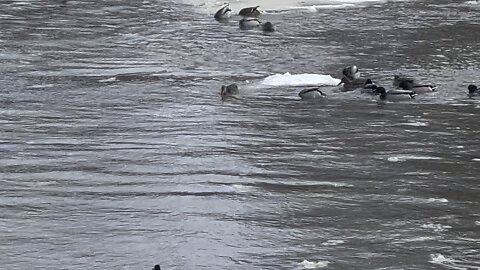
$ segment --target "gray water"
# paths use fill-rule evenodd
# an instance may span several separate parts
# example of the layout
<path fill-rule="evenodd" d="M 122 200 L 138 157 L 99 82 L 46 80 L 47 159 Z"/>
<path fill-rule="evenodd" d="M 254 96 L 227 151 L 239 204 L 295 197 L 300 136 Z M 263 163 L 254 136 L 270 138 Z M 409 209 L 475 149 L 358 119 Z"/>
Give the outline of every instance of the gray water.
<path fill-rule="evenodd" d="M 480 6 L 469 2 L 439 0 L 372 2 L 334 9 L 268 11 L 261 17 L 274 23 L 278 32 L 239 31 L 236 17 L 227 23 L 217 23 L 202 6 L 166 0 L 134 1 L 72 1 L 65 4 L 51 0 L 0 1 L 0 269 L 150 269 L 157 263 L 166 269 L 303 269 L 313 265 L 320 269 L 480 269 L 479 122 L 480 100 L 467 98 L 467 84 L 479 83 L 480 39 Z M 374 97 L 328 90 L 326 100 L 314 103 L 302 102 L 297 95 L 301 87 L 265 87 L 260 82 L 271 74 L 328 74 L 338 78 L 342 68 L 355 63 L 365 75 L 390 88 L 394 74 L 404 73 L 438 85 L 438 93 L 419 95 L 414 101 L 378 103 Z M 221 102 L 219 94 L 221 84 L 238 82 L 242 94 L 239 100 Z"/>

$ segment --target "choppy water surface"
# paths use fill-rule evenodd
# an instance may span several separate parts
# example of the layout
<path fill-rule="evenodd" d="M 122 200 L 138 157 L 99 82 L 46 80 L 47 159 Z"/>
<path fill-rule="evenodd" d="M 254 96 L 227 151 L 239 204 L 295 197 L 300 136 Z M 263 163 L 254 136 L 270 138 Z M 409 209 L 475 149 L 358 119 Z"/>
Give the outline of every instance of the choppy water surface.
<path fill-rule="evenodd" d="M 306 2 L 294 8 L 269 9 L 261 17 L 274 23 L 278 31 L 273 34 L 238 30 L 237 17 L 224 24 L 211 19 L 219 3 L 156 1 L 46 1 L 1 1 L 0 6 L 0 238 L 1 269 L 149 269 L 157 262 L 165 269 L 302 269 L 312 267 L 323 269 L 480 269 L 479 122 L 480 102 L 466 97 L 466 85 L 479 82 L 480 38 L 480 6 L 473 1 L 354 1 Z M 358 64 L 362 73 L 389 87 L 394 74 L 403 73 L 437 84 L 440 92 L 418 96 L 413 102 L 378 104 L 373 97 L 327 89 L 328 99 L 319 103 L 302 103 L 296 95 L 302 88 L 286 85 L 268 86 L 261 82 L 273 74 L 324 74 L 339 78 L 343 66 Z M 243 95 L 239 101 L 221 102 L 219 92 L 221 84 L 237 82 Z"/>

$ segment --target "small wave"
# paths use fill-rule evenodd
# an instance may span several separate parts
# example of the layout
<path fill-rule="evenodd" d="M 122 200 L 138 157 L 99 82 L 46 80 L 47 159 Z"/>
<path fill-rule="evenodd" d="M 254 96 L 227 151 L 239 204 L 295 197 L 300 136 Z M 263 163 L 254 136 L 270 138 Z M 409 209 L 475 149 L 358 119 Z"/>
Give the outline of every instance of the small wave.
<path fill-rule="evenodd" d="M 431 203 L 448 203 L 448 199 L 442 198 L 430 198 L 426 200 L 428 201 L 426 202 Z"/>
<path fill-rule="evenodd" d="M 396 156 L 392 156 L 387 158 L 388 161 L 393 162 L 403 162 L 409 160 L 438 160 L 443 159 L 438 157 L 425 156 L 407 155 L 398 155 Z"/>
<path fill-rule="evenodd" d="M 251 191 L 253 188 L 251 187 L 239 184 L 233 184 L 231 187 L 233 192 L 243 193 Z"/>
<path fill-rule="evenodd" d="M 416 242 L 422 242 L 435 240 L 437 238 L 430 236 L 422 236 L 422 237 L 404 238 L 400 240 L 393 242 L 397 244 L 401 243 Z"/>
<path fill-rule="evenodd" d="M 329 75 L 313 74 L 293 74 L 287 73 L 281 74 L 277 74 L 266 77 L 261 83 L 262 85 L 273 86 L 303 86 L 316 85 L 333 86 L 337 85 L 341 80 L 334 78 Z"/>
<path fill-rule="evenodd" d="M 343 3 L 344 4 L 340 4 L 320 5 L 314 5 L 313 7 L 318 10 L 325 9 L 336 9 L 349 8 L 357 6 L 355 4 Z"/>
<path fill-rule="evenodd" d="M 423 127 L 427 126 L 430 124 L 423 122 L 406 122 L 408 123 L 403 123 L 395 124 L 395 126 L 408 126 Z"/>
<path fill-rule="evenodd" d="M 474 1 L 470 1 L 464 2 L 468 5 L 476 5 L 480 6 L 480 2 L 473 0 Z"/>
<path fill-rule="evenodd" d="M 473 158 L 472 161 L 480 162 L 480 158 Z"/>
<path fill-rule="evenodd" d="M 51 88 L 55 86 L 54 84 L 43 84 L 39 85 L 34 85 L 28 86 L 28 89 L 38 89 Z"/>
<path fill-rule="evenodd" d="M 324 246 L 335 246 L 345 243 L 345 241 L 341 240 L 329 240 L 321 244 Z"/>
<path fill-rule="evenodd" d="M 430 229 L 434 231 L 435 232 L 441 232 L 452 228 L 452 227 L 448 225 L 436 224 L 431 223 L 427 224 L 423 224 L 421 227 L 426 229 Z"/>
<path fill-rule="evenodd" d="M 475 221 L 475 225 L 480 226 L 480 221 Z"/>
<path fill-rule="evenodd" d="M 301 6 L 293 6 L 286 9 L 284 10 L 297 10 L 311 12 L 318 12 L 319 10 L 334 9 L 339 9 L 350 8 L 355 7 L 355 4 L 343 3 L 344 4 L 341 3 L 337 4 L 327 4 L 321 5 Z"/>
<path fill-rule="evenodd" d="M 298 263 L 299 268 L 302 269 L 315 269 L 327 267 L 330 262 L 326 261 L 310 262 L 312 261 L 305 260 L 300 263 Z"/>
<path fill-rule="evenodd" d="M 109 77 L 111 78 L 101 79 L 97 81 L 101 83 L 114 82 L 119 80 L 115 77 Z"/>

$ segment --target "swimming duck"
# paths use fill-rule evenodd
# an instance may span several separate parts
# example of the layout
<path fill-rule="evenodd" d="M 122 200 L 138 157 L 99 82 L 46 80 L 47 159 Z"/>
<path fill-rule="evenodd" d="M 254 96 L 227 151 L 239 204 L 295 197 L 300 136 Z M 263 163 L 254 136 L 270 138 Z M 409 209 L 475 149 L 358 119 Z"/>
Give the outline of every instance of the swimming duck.
<path fill-rule="evenodd" d="M 469 93 L 468 94 L 469 97 L 480 96 L 480 91 L 478 91 L 478 89 L 476 85 L 474 85 L 472 84 L 468 86 Z"/>
<path fill-rule="evenodd" d="M 421 94 L 430 92 L 434 92 L 437 90 L 437 86 L 434 84 L 417 84 L 410 81 L 403 81 L 399 83 L 399 88 L 403 89 L 404 90 L 411 90 L 416 92 L 414 93 Z"/>
<path fill-rule="evenodd" d="M 235 84 L 231 84 L 227 86 L 223 85 L 221 88 L 221 93 L 222 100 L 226 100 L 227 99 L 232 98 L 236 99 L 239 93 L 239 90 L 237 85 Z"/>
<path fill-rule="evenodd" d="M 341 91 L 345 92 L 350 91 L 361 88 L 362 89 L 364 88 L 375 87 L 370 85 L 374 83 L 369 79 L 365 78 L 361 78 L 349 79 L 349 77 L 348 76 L 344 76 L 338 85 L 344 84 L 343 85 L 343 87 Z"/>
<path fill-rule="evenodd" d="M 262 28 L 263 32 L 274 32 L 275 30 L 275 29 L 272 23 L 268 21 L 262 24 Z"/>
<path fill-rule="evenodd" d="M 214 18 L 218 21 L 223 21 L 228 20 L 229 17 L 232 10 L 229 8 L 229 4 L 227 3 L 226 3 L 215 13 Z"/>
<path fill-rule="evenodd" d="M 315 88 L 310 88 L 301 90 L 298 95 L 300 96 L 302 100 L 308 100 L 324 98 L 326 97 L 326 94 L 322 92 L 319 88 L 320 87 L 313 87 Z"/>
<path fill-rule="evenodd" d="M 161 270 L 160 266 L 158 264 L 154 266 L 152 270 Z"/>
<path fill-rule="evenodd" d="M 239 13 L 240 16 L 249 17 L 259 17 L 260 15 L 260 11 L 258 10 L 259 6 L 254 6 L 256 7 L 249 7 L 241 9 Z"/>
<path fill-rule="evenodd" d="M 356 89 L 361 88 L 364 86 L 368 79 L 362 78 L 360 78 L 360 73 L 357 67 L 355 66 L 348 66 L 350 67 L 345 67 L 342 71 L 342 78 L 338 85 L 339 85 L 343 84 L 343 88 L 342 91 L 351 91 Z"/>
<path fill-rule="evenodd" d="M 245 17 L 239 21 L 239 25 L 240 29 L 244 30 L 248 30 L 260 27 L 262 24 L 259 20 L 259 19 L 251 17 Z"/>
<path fill-rule="evenodd" d="M 379 87 L 377 83 L 374 83 L 371 79 L 367 79 L 362 89 L 361 87 L 361 93 L 373 95 L 375 95 L 379 93 L 375 90 Z"/>
<path fill-rule="evenodd" d="M 349 66 L 344 68 L 342 71 L 343 76 L 348 78 L 351 80 L 360 78 L 360 73 L 357 66 L 353 65 L 354 66 Z"/>
<path fill-rule="evenodd" d="M 414 98 L 417 94 L 413 91 L 407 90 L 392 90 L 386 91 L 384 87 L 378 87 L 375 91 L 380 95 L 379 97 L 381 101 L 387 101 L 385 100 L 392 101 L 409 100 Z"/>

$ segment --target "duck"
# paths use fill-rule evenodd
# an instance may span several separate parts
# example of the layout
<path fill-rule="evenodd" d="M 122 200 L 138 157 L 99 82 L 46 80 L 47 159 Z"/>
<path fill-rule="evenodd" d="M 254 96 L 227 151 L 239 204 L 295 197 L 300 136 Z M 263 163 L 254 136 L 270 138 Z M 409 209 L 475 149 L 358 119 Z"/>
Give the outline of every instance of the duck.
<path fill-rule="evenodd" d="M 338 85 L 338 86 L 343 84 L 342 92 L 343 91 L 352 91 L 356 89 L 361 88 L 364 86 L 368 79 L 362 78 L 360 78 L 360 73 L 357 66 L 347 66 L 349 67 L 345 67 L 342 71 L 342 78 Z"/>
<path fill-rule="evenodd" d="M 371 79 L 367 79 L 364 84 L 360 91 L 362 92 L 360 93 L 374 95 L 378 94 L 378 92 L 376 92 L 376 89 L 379 87 L 377 83 L 373 82 Z"/>
<path fill-rule="evenodd" d="M 313 87 L 315 88 L 310 88 L 301 90 L 298 95 L 303 100 L 311 100 L 325 98 L 326 96 L 326 94 L 322 92 L 319 88 L 320 87 Z"/>
<path fill-rule="evenodd" d="M 420 94 L 432 92 L 434 92 L 437 90 L 437 86 L 434 84 L 417 84 L 412 81 L 408 80 L 400 81 L 398 86 L 400 89 L 407 90 L 411 90 L 416 92 L 414 93 Z"/>
<path fill-rule="evenodd" d="M 239 21 L 239 26 L 241 30 L 248 30 L 260 27 L 262 25 L 261 21 L 257 18 L 251 17 L 245 17 Z"/>
<path fill-rule="evenodd" d="M 272 23 L 268 21 L 262 24 L 262 28 L 263 32 L 274 32 L 275 30 L 275 29 Z"/>
<path fill-rule="evenodd" d="M 377 87 L 372 81 L 371 79 L 365 78 L 360 78 L 350 79 L 349 76 L 344 76 L 338 85 L 339 85 L 343 84 L 341 91 L 343 92 L 352 91 L 358 89 L 366 90 L 370 89 L 372 90 Z"/>
<path fill-rule="evenodd" d="M 161 270 L 160 265 L 156 264 L 152 269 L 153 270 Z"/>
<path fill-rule="evenodd" d="M 348 78 L 351 79 L 351 80 L 360 78 L 360 73 L 357 66 L 353 65 L 354 66 L 349 66 L 344 68 L 342 71 L 343 76 Z"/>
<path fill-rule="evenodd" d="M 234 83 L 227 86 L 225 85 L 224 84 L 221 88 L 221 92 L 220 94 L 222 98 L 222 100 L 231 99 L 237 99 L 238 97 L 239 91 L 238 86 Z"/>
<path fill-rule="evenodd" d="M 248 17 L 259 17 L 260 15 L 260 11 L 258 10 L 259 6 L 254 6 L 256 7 L 250 7 L 244 8 L 239 11 L 239 15 L 241 16 Z"/>
<path fill-rule="evenodd" d="M 468 95 L 471 98 L 475 96 L 480 96 L 480 91 L 478 91 L 478 87 L 476 85 L 470 84 L 468 87 L 469 92 Z"/>
<path fill-rule="evenodd" d="M 229 19 L 231 11 L 233 11 L 229 8 L 229 4 L 227 3 L 226 3 L 216 12 L 214 16 L 215 20 L 220 21 L 224 21 Z"/>
<path fill-rule="evenodd" d="M 377 87 L 376 91 L 379 95 L 380 100 L 383 101 L 395 101 L 406 100 L 410 100 L 415 98 L 416 94 L 414 91 L 408 90 L 392 90 L 386 91 L 385 87 Z"/>

